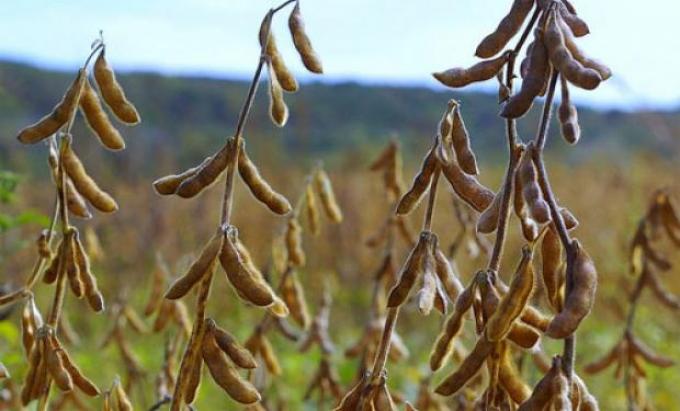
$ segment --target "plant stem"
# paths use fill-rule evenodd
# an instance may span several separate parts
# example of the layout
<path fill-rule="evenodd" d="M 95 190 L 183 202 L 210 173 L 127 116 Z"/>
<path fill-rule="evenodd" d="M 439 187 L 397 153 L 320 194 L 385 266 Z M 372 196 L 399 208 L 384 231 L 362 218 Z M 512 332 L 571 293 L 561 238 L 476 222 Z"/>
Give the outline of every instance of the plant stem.
<path fill-rule="evenodd" d="M 514 155 L 517 145 L 517 127 L 515 119 L 510 118 L 505 120 L 505 132 L 508 142 L 508 168 L 505 174 L 505 179 L 502 186 L 502 196 L 496 231 L 496 237 L 489 261 L 488 268 L 498 273 L 505 243 L 505 237 L 508 230 L 508 221 L 510 218 L 510 199 L 512 195 L 515 172 L 517 168 L 517 160 Z M 510 56 L 506 67 L 505 80 L 505 84 L 512 95 L 513 82 L 515 69 L 515 59 L 517 54 L 514 51 Z M 533 23 L 526 28 L 525 33 L 527 34 Z M 522 40 L 520 41 L 515 49 L 521 48 Z"/>
<path fill-rule="evenodd" d="M 549 207 L 552 221 L 556 229 L 567 257 L 565 277 L 565 298 L 568 298 L 570 293 L 574 286 L 574 276 L 575 250 L 561 214 L 554 194 L 551 187 L 543 158 L 543 152 L 547 139 L 556 85 L 560 73 L 554 70 L 551 76 L 541 119 L 531 154 L 537 170 L 538 181 L 543 195 Z M 565 337 L 562 362 L 565 374 L 571 380 L 574 366 L 576 341 L 575 334 Z"/>
<path fill-rule="evenodd" d="M 268 20 L 265 44 L 261 46 L 260 55 L 257 66 L 249 87 L 248 93 L 238 116 L 235 134 L 232 141 L 227 141 L 227 144 L 232 144 L 233 153 L 229 159 L 224 193 L 221 208 L 220 225 L 223 230 L 230 223 L 233 200 L 235 177 L 243 131 L 251 110 L 257 91 L 263 67 L 267 60 L 265 52 L 271 26 L 271 19 L 275 13 L 294 1 L 290 0 L 275 9 L 270 9 L 266 15 L 263 22 Z M 195 358 L 197 347 L 191 347 L 201 341 L 204 328 L 205 311 L 212 284 L 213 271 L 201 281 L 196 307 L 196 317 L 190 338 L 184 351 L 180 365 L 180 371 L 175 385 L 170 410 L 180 410 L 183 394 L 183 375 L 185 375 Z"/>
<path fill-rule="evenodd" d="M 53 331 L 56 334 L 66 294 L 66 282 L 67 278 L 65 265 L 65 257 L 57 255 L 55 258 L 59 258 L 55 293 L 48 317 L 47 324 Z M 57 193 L 58 203 L 56 207 L 56 212 L 61 222 L 62 234 L 62 241 L 66 241 L 67 237 L 67 233 L 70 227 L 66 191 L 66 172 L 63 165 L 63 155 L 60 154 L 59 158 L 57 176 Z M 52 385 L 51 380 L 48 375 L 48 381 L 44 392 L 40 399 L 37 410 L 43 411 L 47 410 L 49 394 Z M 66 128 L 70 129 L 75 115 L 74 110 Z M 65 142 L 63 140 L 60 145 L 67 144 L 71 144 L 71 137 L 67 135 L 64 138 L 69 140 Z M 51 228 L 55 227 L 53 223 Z"/>
<path fill-rule="evenodd" d="M 439 179 L 441 173 L 441 169 L 437 168 L 432 177 L 430 188 L 430 194 L 428 200 L 428 204 L 425 215 L 423 223 L 423 231 L 430 231 L 431 229 L 433 215 L 436 199 L 436 189 Z"/>
<path fill-rule="evenodd" d="M 504 181 L 502 187 L 502 196 L 494 246 L 488 264 L 488 269 L 492 270 L 499 274 L 500 267 L 500 263 L 503 253 L 510 214 L 510 202 L 513 190 L 514 182 L 514 176 L 516 172 L 518 160 L 514 154 L 519 140 L 516 125 L 516 119 L 509 118 L 505 120 L 509 156 L 508 165 Z M 512 52 L 507 62 L 505 84 L 508 89 L 510 95 L 512 95 L 513 89 L 515 65 L 516 57 L 521 50 L 529 34 L 533 28 L 540 14 L 540 10 L 537 6 L 535 11 Z"/>

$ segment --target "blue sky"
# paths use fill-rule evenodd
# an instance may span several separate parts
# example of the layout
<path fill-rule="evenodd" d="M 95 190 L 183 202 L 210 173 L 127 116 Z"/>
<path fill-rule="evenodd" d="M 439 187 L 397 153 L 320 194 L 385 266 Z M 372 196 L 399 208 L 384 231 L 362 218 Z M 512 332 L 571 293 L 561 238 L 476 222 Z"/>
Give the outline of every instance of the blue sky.
<path fill-rule="evenodd" d="M 256 34 L 263 13 L 280 1 L 258 0 L 0 0 L 0 57 L 21 60 L 48 67 L 73 68 L 82 63 L 95 36 L 102 28 L 108 45 L 107 55 L 118 70 L 149 70 L 172 74 L 206 74 L 219 77 L 248 77 L 256 62 L 258 53 Z M 310 36 L 323 60 L 327 81 L 354 80 L 372 83 L 411 84 L 438 87 L 430 75 L 432 71 L 475 63 L 473 53 L 478 41 L 494 27 L 510 6 L 511 0 L 427 0 L 417 1 L 373 0 L 303 0 L 301 5 Z M 610 65 L 616 75 L 595 92 L 576 93 L 577 98 L 588 104 L 625 108 L 680 107 L 680 32 L 677 19 L 680 14 L 680 3 L 670 0 L 649 0 L 643 4 L 629 0 L 573 0 L 580 14 L 591 26 L 591 34 L 579 42 L 586 51 Z M 308 78 L 291 47 L 286 26 L 286 15 L 281 15 L 275 25 L 278 42 L 293 70 Z"/>

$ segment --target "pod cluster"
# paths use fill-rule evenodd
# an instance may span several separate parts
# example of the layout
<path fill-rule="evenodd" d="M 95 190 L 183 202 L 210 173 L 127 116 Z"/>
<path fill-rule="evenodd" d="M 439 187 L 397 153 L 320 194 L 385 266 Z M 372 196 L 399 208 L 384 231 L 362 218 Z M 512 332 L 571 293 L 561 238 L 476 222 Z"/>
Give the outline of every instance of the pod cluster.
<path fill-rule="evenodd" d="M 274 35 L 271 29 L 272 15 L 270 12 L 262 22 L 259 33 L 259 40 L 263 55 L 266 59 L 268 73 L 269 111 L 272 122 L 282 128 L 288 120 L 289 111 L 284 99 L 284 92 L 293 93 L 297 91 L 299 87 L 295 77 L 286 65 L 282 55 L 278 49 Z M 323 70 L 321 62 L 306 32 L 305 25 L 301 12 L 299 1 L 296 1 L 288 20 L 288 27 L 295 47 L 306 69 L 311 73 L 322 74 Z"/>
<path fill-rule="evenodd" d="M 33 400 L 42 397 L 49 388 L 52 381 L 60 391 L 69 392 L 77 388 L 81 392 L 89 396 L 97 396 L 100 392 L 96 385 L 83 374 L 57 337 L 53 328 L 46 324 L 42 324 L 42 318 L 34 302 L 33 298 L 29 298 L 22 313 L 22 341 L 28 354 L 28 369 L 26 373 L 20 395 L 21 402 L 25 406 Z"/>
<path fill-rule="evenodd" d="M 589 27 L 577 14 L 572 4 L 567 0 L 514 0 L 510 9 L 493 32 L 486 36 L 477 47 L 475 56 L 485 59 L 467 68 L 456 68 L 434 73 L 434 77 L 444 85 L 455 88 L 463 87 L 475 82 L 485 81 L 502 75 L 504 65 L 514 67 L 515 56 L 521 51 L 519 48 L 507 49 L 509 41 L 516 36 L 527 20 L 532 26 L 537 20 L 537 24 L 520 66 L 522 81 L 520 89 L 512 96 L 502 84 L 499 99 L 503 105 L 499 115 L 511 119 L 521 117 L 528 112 L 536 98 L 544 95 L 552 73 L 558 72 L 561 80 L 561 101 L 558 112 L 563 138 L 572 145 L 580 139 L 577 111 L 571 100 L 568 87 L 572 85 L 587 90 L 595 89 L 601 82 L 610 78 L 612 73 L 606 65 L 588 56 L 576 43 L 576 38 L 589 34 Z M 533 16 L 529 18 L 533 9 Z"/>
<path fill-rule="evenodd" d="M 670 292 L 658 276 L 658 271 L 669 271 L 673 266 L 661 251 L 661 240 L 664 236 L 675 248 L 680 247 L 680 219 L 670 196 L 665 190 L 657 190 L 653 195 L 645 215 L 640 220 L 630 246 L 630 272 L 637 282 L 630 296 L 629 316 L 633 315 L 642 293 L 646 289 L 650 290 L 656 302 L 674 311 L 680 310 L 680 297 Z M 646 344 L 635 334 L 633 322 L 632 317 L 618 341 L 605 354 L 585 365 L 584 372 L 591 374 L 597 374 L 615 366 L 614 376 L 624 384 L 629 404 L 637 409 L 650 409 L 654 407 L 648 394 L 646 384 L 648 373 L 645 365 L 660 368 L 666 368 L 675 365 L 675 360 L 658 352 Z"/>

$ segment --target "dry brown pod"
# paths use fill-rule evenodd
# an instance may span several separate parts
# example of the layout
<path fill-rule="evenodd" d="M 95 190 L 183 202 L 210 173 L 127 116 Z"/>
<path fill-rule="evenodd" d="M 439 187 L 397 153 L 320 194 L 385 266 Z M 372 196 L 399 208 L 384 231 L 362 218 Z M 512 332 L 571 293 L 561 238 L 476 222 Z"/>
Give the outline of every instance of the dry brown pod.
<path fill-rule="evenodd" d="M 598 71 L 584 66 L 574 58 L 569 50 L 566 46 L 564 36 L 560 27 L 557 21 L 560 17 L 554 10 L 549 15 L 547 19 L 544 35 L 544 39 L 550 60 L 556 69 L 571 83 L 581 88 L 588 90 L 595 89 L 600 83 L 602 79 Z"/>
<path fill-rule="evenodd" d="M 43 324 L 43 319 L 35 303 L 34 296 L 30 294 L 22 311 L 21 330 L 22 343 L 27 357 L 30 355 L 31 350 L 35 343 L 38 330 Z"/>
<path fill-rule="evenodd" d="M 88 303 L 95 312 L 100 312 L 104 310 L 104 302 L 102 294 L 98 288 L 96 278 L 92 273 L 89 258 L 86 253 L 85 249 L 81 242 L 80 237 L 77 231 L 75 231 L 74 236 L 75 249 L 74 251 L 76 262 L 78 266 L 81 280 L 83 284 L 83 291 Z"/>
<path fill-rule="evenodd" d="M 578 116 L 576 108 L 571 101 L 567 82 L 565 78 L 561 76 L 561 101 L 558 110 L 558 118 L 560 122 L 561 134 L 566 141 L 571 144 L 576 144 L 580 138 L 580 127 L 578 121 Z"/>
<path fill-rule="evenodd" d="M 230 162 L 230 160 L 236 153 L 235 140 L 232 136 L 228 141 L 217 153 L 211 156 L 207 163 L 204 161 L 198 170 L 193 174 L 184 178 L 177 187 L 175 193 L 181 197 L 186 198 L 190 198 L 195 196 L 215 182 L 225 169 Z"/>
<path fill-rule="evenodd" d="M 334 223 L 342 223 L 343 215 L 335 196 L 331 181 L 328 175 L 323 169 L 319 168 L 314 175 L 314 180 L 315 188 L 320 198 L 323 209 L 327 217 Z"/>
<path fill-rule="evenodd" d="M 550 211 L 547 203 L 544 199 L 540 186 L 538 183 L 536 170 L 533 158 L 533 153 L 535 149 L 532 142 L 527 147 L 522 156 L 518 169 L 522 186 L 522 193 L 530 215 L 537 223 L 542 224 L 549 222 L 551 218 Z"/>
<path fill-rule="evenodd" d="M 460 280 L 453 270 L 453 269 L 447 258 L 441 250 L 437 249 L 435 253 L 435 267 L 436 273 L 450 301 L 453 302 L 457 301 L 458 296 L 463 292 L 464 288 Z"/>
<path fill-rule="evenodd" d="M 403 215 L 410 213 L 419 203 L 430 187 L 433 175 L 439 166 L 435 153 L 438 143 L 435 143 L 422 161 L 421 167 L 412 184 L 410 189 L 402 196 L 397 206 L 396 214 Z"/>
<path fill-rule="evenodd" d="M 454 339 L 458 334 L 462 328 L 463 320 L 463 316 L 471 307 L 475 296 L 476 286 L 476 282 L 472 282 L 465 290 L 461 292 L 455 302 L 453 313 L 447 319 L 442 330 L 437 338 L 430 355 L 430 367 L 432 371 L 438 370 L 442 365 L 445 359 L 450 355 L 453 348 L 453 343 Z"/>
<path fill-rule="evenodd" d="M 420 235 L 418 242 L 412 250 L 406 260 L 401 270 L 398 282 L 394 285 L 389 294 L 387 304 L 388 307 L 396 307 L 402 305 L 406 300 L 417 279 L 423 272 L 427 260 L 432 257 L 437 242 L 436 235 L 429 231 L 423 231 Z"/>
<path fill-rule="evenodd" d="M 78 264 L 77 265 L 76 246 L 74 238 L 76 232 L 75 228 L 71 228 L 64 234 L 64 242 L 65 244 L 63 254 L 63 264 L 70 287 L 74 295 L 78 298 L 82 297 L 83 293 L 83 284 Z"/>
<path fill-rule="evenodd" d="M 241 146 L 240 154 L 238 157 L 238 166 L 239 174 L 246 185 L 247 185 L 254 197 L 267 206 L 273 213 L 281 215 L 287 214 L 292 208 L 289 202 L 284 196 L 273 190 L 269 184 L 261 175 L 258 169 L 248 156 L 245 150 L 244 142 Z"/>
<path fill-rule="evenodd" d="M 54 337 L 47 337 L 44 343 L 44 347 L 45 365 L 52 379 L 60 390 L 65 391 L 69 391 L 73 389 L 73 381 L 66 369 L 63 361 L 58 352 L 58 349 L 53 341 Z"/>
<path fill-rule="evenodd" d="M 499 381 L 503 388 L 509 395 L 516 404 L 520 404 L 525 401 L 531 394 L 531 390 L 522 379 L 520 374 L 513 361 L 512 354 L 510 350 L 510 345 L 506 343 L 501 344 L 499 367 Z"/>
<path fill-rule="evenodd" d="M 541 243 L 542 269 L 541 273 L 545 290 L 546 296 L 550 305 L 554 310 L 559 311 L 561 304 L 559 297 L 560 286 L 563 281 L 562 274 L 562 247 L 559 237 L 552 223 L 545 233 Z"/>
<path fill-rule="evenodd" d="M 304 293 L 304 290 L 299 280 L 295 271 L 293 271 L 287 276 L 281 285 L 280 293 L 290 312 L 292 319 L 303 328 L 307 328 L 310 322 L 310 318 Z"/>
<path fill-rule="evenodd" d="M 359 403 L 362 397 L 362 394 L 366 385 L 367 385 L 368 379 L 366 375 L 363 375 L 361 379 L 348 391 L 342 399 L 339 405 L 332 410 L 335 411 L 357 411 Z"/>
<path fill-rule="evenodd" d="M 529 215 L 529 211 L 524 200 L 522 183 L 519 172 L 515 172 L 513 184 L 513 207 L 516 215 L 520 221 L 523 236 L 528 242 L 532 244 L 539 238 L 540 232 L 539 224 Z"/>
<path fill-rule="evenodd" d="M 77 191 L 72 181 L 68 176 L 64 176 L 65 184 L 67 207 L 70 213 L 82 219 L 89 219 L 93 217 L 83 197 Z M 54 146 L 55 145 L 50 144 L 48 158 L 48 162 L 51 168 L 53 180 L 59 186 L 58 159 L 58 155 Z"/>
<path fill-rule="evenodd" d="M 473 349 L 467 357 L 463 360 L 458 369 L 448 376 L 439 384 L 435 390 L 437 394 L 448 396 L 455 394 L 477 373 L 493 349 L 494 344 L 482 337 L 477 340 Z"/>
<path fill-rule="evenodd" d="M 475 82 L 488 80 L 494 77 L 502 68 L 510 56 L 510 51 L 504 53 L 500 56 L 489 60 L 482 61 L 468 68 L 460 68 L 460 67 L 449 69 L 445 71 L 432 73 L 438 81 L 447 86 L 455 88 L 463 87 Z"/>
<path fill-rule="evenodd" d="M 224 239 L 222 245 L 222 249 L 219 256 L 220 261 L 229 281 L 239 295 L 247 301 L 257 306 L 266 307 L 274 303 L 275 296 L 271 288 L 264 280 L 259 272 L 254 266 L 248 255 L 244 254 L 238 247 L 238 234 L 235 227 L 229 225 L 224 232 Z"/>
<path fill-rule="evenodd" d="M 504 193 L 502 186 L 496 193 L 493 200 L 490 204 L 487 209 L 482 212 L 479 217 L 476 224 L 476 232 L 486 234 L 494 232 L 498 226 L 502 201 Z"/>
<path fill-rule="evenodd" d="M 130 125 L 136 124 L 140 122 L 140 117 L 135 107 L 127 98 L 122 88 L 116 79 L 113 71 L 106 60 L 105 55 L 105 50 L 102 50 L 97 59 L 94 66 L 94 76 L 103 99 L 119 120 Z"/>
<path fill-rule="evenodd" d="M 213 338 L 219 347 L 234 363 L 238 367 L 246 369 L 253 369 L 257 367 L 257 364 L 251 353 L 244 347 L 239 344 L 235 338 L 235 337 L 225 330 L 221 328 L 211 319 L 206 319 L 206 338 Z"/>
<path fill-rule="evenodd" d="M 60 158 L 63 163 L 63 167 L 79 193 L 89 201 L 94 207 L 103 212 L 108 213 L 116 211 L 118 206 L 114 199 L 107 193 L 101 189 L 86 171 L 82 163 L 71 147 L 70 141 L 66 139 L 62 142 Z"/>
<path fill-rule="evenodd" d="M 306 258 L 302 244 L 302 228 L 297 219 L 294 216 L 288 219 L 285 235 L 285 240 L 288 258 L 288 265 L 295 267 L 305 266 Z"/>
<path fill-rule="evenodd" d="M 572 376 L 576 386 L 577 386 L 580 397 L 579 408 L 580 411 L 599 411 L 599 405 L 596 398 L 588 391 L 587 387 L 582 379 L 578 375 L 574 373 Z"/>
<path fill-rule="evenodd" d="M 295 78 L 286 65 L 281 54 L 278 49 L 274 35 L 270 32 L 267 40 L 266 51 L 269 61 L 283 90 L 290 92 L 296 92 L 299 87 Z"/>
<path fill-rule="evenodd" d="M 500 116 L 507 118 L 517 118 L 523 116 L 531 107 L 536 97 L 540 94 L 548 80 L 550 69 L 550 64 L 547 50 L 543 40 L 544 36 L 542 31 L 537 29 L 534 34 L 535 38 L 527 52 L 527 56 L 522 63 L 522 74 L 523 80 L 519 92 L 509 98 L 501 111 Z"/>
<path fill-rule="evenodd" d="M 268 65 L 269 93 L 269 111 L 272 122 L 279 127 L 283 127 L 288 120 L 289 112 L 288 108 L 283 97 L 283 91 L 276 74 L 270 64 Z"/>
<path fill-rule="evenodd" d="M 458 163 L 464 172 L 471 175 L 477 175 L 479 172 L 475 156 L 472 150 L 470 142 L 469 134 L 465 126 L 460 110 L 460 104 L 456 101 L 451 113 L 452 120 L 451 127 L 450 140 Z M 442 135 L 442 145 L 447 141 Z"/>
<path fill-rule="evenodd" d="M 81 69 L 61 100 L 50 113 L 34 124 L 30 125 L 23 129 L 18 134 L 17 139 L 24 144 L 35 144 L 54 134 L 72 118 L 77 107 L 86 78 L 86 73 L 84 69 Z"/>
<path fill-rule="evenodd" d="M 295 47 L 300 55 L 304 65 L 312 73 L 322 74 L 323 70 L 321 62 L 318 56 L 312 47 L 311 42 L 305 31 L 305 26 L 301 14 L 299 1 L 296 1 L 296 4 L 289 17 L 288 23 Z"/>
<path fill-rule="evenodd" d="M 190 168 L 183 172 L 178 174 L 172 174 L 158 179 L 153 182 L 153 186 L 156 192 L 161 195 L 170 195 L 175 194 L 178 188 L 183 181 L 193 176 L 210 162 L 213 156 L 208 156 L 202 163 L 197 166 Z"/>
<path fill-rule="evenodd" d="M 260 335 L 259 348 L 259 353 L 262 358 L 265 365 L 269 373 L 273 376 L 277 376 L 281 375 L 282 371 L 279 361 L 269 340 L 264 335 Z"/>
<path fill-rule="evenodd" d="M 88 125 L 97 137 L 103 146 L 111 150 L 121 150 L 125 148 L 125 143 L 119 131 L 113 125 L 109 119 L 101 104 L 98 96 L 94 89 L 90 84 L 89 80 L 85 80 L 83 90 L 79 105 Z"/>
<path fill-rule="evenodd" d="M 319 209 L 314 191 L 312 184 L 307 184 L 305 190 L 305 194 L 304 203 L 306 219 L 309 230 L 312 235 L 317 236 L 320 231 L 320 218 Z"/>
<path fill-rule="evenodd" d="M 592 308 L 596 291 L 597 283 L 597 273 L 593 261 L 577 240 L 573 240 L 571 245 L 575 256 L 573 271 L 574 285 L 571 291 L 565 297 L 563 309 L 553 318 L 546 331 L 546 335 L 555 338 L 565 338 L 571 335 L 576 329 L 580 323 L 589 313 Z"/>
<path fill-rule="evenodd" d="M 679 297 L 667 289 L 661 282 L 657 275 L 648 267 L 646 267 L 646 272 L 642 275 L 645 275 L 645 284 L 649 286 L 654 295 L 661 303 L 670 308 L 676 310 L 680 309 L 680 297 Z"/>
<path fill-rule="evenodd" d="M 589 57 L 580 49 L 576 43 L 573 32 L 563 19 L 558 19 L 558 23 L 564 36 L 565 44 L 571 53 L 573 57 L 585 67 L 593 69 L 599 73 L 602 80 L 606 80 L 610 78 L 612 74 L 611 69 L 599 61 Z"/>
<path fill-rule="evenodd" d="M 22 405 L 26 406 L 34 397 L 34 392 L 36 388 L 39 382 L 37 377 L 40 372 L 42 359 L 43 343 L 44 338 L 37 338 L 28 356 L 28 366 L 20 394 Z M 39 390 L 43 387 L 37 387 Z"/>
<path fill-rule="evenodd" d="M 514 0 L 510 10 L 502 19 L 495 30 L 484 38 L 477 47 L 475 55 L 481 58 L 489 58 L 495 55 L 503 49 L 514 35 L 518 32 L 534 4 L 534 0 Z"/>
<path fill-rule="evenodd" d="M 393 139 L 389 143 L 378 156 L 369 166 L 369 170 L 373 171 L 377 171 L 388 167 L 392 165 L 393 158 L 395 153 L 399 150 L 397 141 Z"/>
<path fill-rule="evenodd" d="M 118 380 L 114 388 L 114 395 L 117 405 L 119 411 L 133 411 L 132 403 L 120 381 Z"/>
<path fill-rule="evenodd" d="M 634 354 L 638 355 L 644 359 L 648 363 L 661 368 L 665 368 L 675 365 L 675 360 L 657 353 L 652 349 L 646 345 L 631 332 L 627 332 L 625 336 L 628 343 L 629 350 Z"/>
<path fill-rule="evenodd" d="M 239 375 L 234 367 L 230 364 L 225 355 L 214 340 L 209 338 L 204 338 L 201 344 L 201 354 L 215 382 L 232 398 L 236 401 L 243 404 L 251 404 L 260 401 L 261 397 L 256 388 L 248 381 L 244 379 Z"/>
<path fill-rule="evenodd" d="M 66 242 L 62 238 L 57 245 L 55 254 L 47 266 L 43 274 L 43 282 L 47 284 L 51 284 L 55 282 L 57 278 L 59 273 L 62 269 L 64 257 L 64 250 Z"/>
<path fill-rule="evenodd" d="M 218 230 L 204 247 L 199 256 L 191 265 L 185 274 L 173 283 L 165 294 L 165 298 L 174 300 L 182 297 L 188 293 L 205 275 L 214 270 L 214 266 L 219 253 L 222 247 L 224 237 L 220 229 Z"/>
<path fill-rule="evenodd" d="M 455 161 L 445 162 L 438 158 L 440 164 L 442 173 L 450 184 L 456 195 L 471 207 L 477 211 L 482 212 L 489 207 L 494 198 L 494 192 L 489 189 L 480 183 L 475 176 L 465 173 Z"/>
<path fill-rule="evenodd" d="M 68 353 L 61 345 L 55 337 L 54 342 L 56 344 L 58 353 L 62 360 L 65 368 L 72 379 L 75 386 L 86 395 L 94 397 L 100 394 L 99 390 L 93 382 L 87 378 L 72 360 Z"/>
<path fill-rule="evenodd" d="M 626 351 L 628 342 L 624 339 L 622 339 L 603 356 L 585 365 L 583 369 L 586 373 L 591 374 L 595 374 L 600 372 L 604 370 L 616 362 L 621 356 L 622 352 Z"/>
<path fill-rule="evenodd" d="M 553 357 L 551 368 L 535 386 L 530 397 L 520 405 L 518 411 L 522 411 L 541 410 L 548 406 L 553 398 L 553 380 L 562 374 L 562 362 L 560 356 Z"/>
<path fill-rule="evenodd" d="M 563 19 L 565 23 L 576 37 L 581 37 L 590 33 L 589 28 L 587 24 L 581 18 L 577 16 L 573 8 L 574 7 L 567 7 L 568 1 L 564 0 L 557 3 L 557 8 L 561 18 Z"/>
<path fill-rule="evenodd" d="M 522 257 L 514 275 L 508 291 L 501 300 L 498 307 L 488 321 L 485 328 L 485 336 L 491 341 L 498 341 L 504 338 L 509 331 L 514 321 L 521 315 L 527 304 L 533 290 L 534 278 L 533 265 L 532 267 L 533 255 L 530 246 L 524 246 L 522 250 Z"/>

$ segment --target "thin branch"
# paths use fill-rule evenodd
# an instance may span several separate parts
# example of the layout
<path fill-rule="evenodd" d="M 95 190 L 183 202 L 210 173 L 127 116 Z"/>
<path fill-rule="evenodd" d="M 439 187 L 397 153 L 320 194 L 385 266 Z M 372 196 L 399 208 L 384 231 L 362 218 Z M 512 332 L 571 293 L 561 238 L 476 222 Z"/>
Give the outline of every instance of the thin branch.
<path fill-rule="evenodd" d="M 535 145 L 531 154 L 537 170 L 538 182 L 544 197 L 549 206 L 552 222 L 555 226 L 567 256 L 567 261 L 565 273 L 565 298 L 567 298 L 574 286 L 574 274 L 575 250 L 561 214 L 554 194 L 551 187 L 543 158 L 543 152 L 547 139 L 556 84 L 560 73 L 555 69 L 551 77 L 541 119 L 535 141 Z M 575 335 L 573 334 L 565 339 L 564 343 L 562 363 L 565 374 L 570 380 L 572 375 L 574 366 L 576 341 Z"/>

